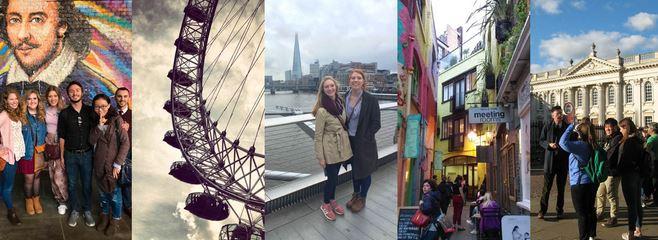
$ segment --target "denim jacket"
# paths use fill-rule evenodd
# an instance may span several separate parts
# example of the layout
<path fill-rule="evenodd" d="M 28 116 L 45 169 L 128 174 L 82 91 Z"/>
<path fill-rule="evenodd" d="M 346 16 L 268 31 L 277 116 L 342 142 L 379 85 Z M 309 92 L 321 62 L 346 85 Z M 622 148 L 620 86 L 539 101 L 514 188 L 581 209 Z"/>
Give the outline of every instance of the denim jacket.
<path fill-rule="evenodd" d="M 24 137 L 26 151 L 25 152 L 25 159 L 33 159 L 34 147 L 35 145 L 32 137 L 36 135 L 37 141 L 36 146 L 45 144 L 45 138 L 47 133 L 46 126 L 45 122 L 40 121 L 35 117 L 28 113 L 26 113 L 29 124 L 23 124 L 22 129 L 23 139 Z"/>

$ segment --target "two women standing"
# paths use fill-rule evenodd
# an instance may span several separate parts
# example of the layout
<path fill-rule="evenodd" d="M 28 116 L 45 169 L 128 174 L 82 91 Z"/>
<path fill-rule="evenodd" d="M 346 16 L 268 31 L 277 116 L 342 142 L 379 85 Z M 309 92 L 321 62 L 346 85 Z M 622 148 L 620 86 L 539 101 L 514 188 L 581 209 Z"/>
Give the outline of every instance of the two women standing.
<path fill-rule="evenodd" d="M 347 208 L 355 212 L 359 212 L 365 207 L 368 190 L 371 183 L 371 174 L 377 169 L 377 147 L 374 134 L 380 129 L 380 113 L 378 100 L 365 90 L 366 83 L 365 74 L 362 70 L 355 69 L 350 74 L 349 82 L 350 88 L 344 101 L 338 94 L 338 82 L 331 77 L 325 77 L 320 85 L 316 102 L 313 113 L 316 118 L 314 141 L 316 157 L 324 171 L 327 178 L 324 191 L 324 202 L 321 206 L 321 210 L 327 219 L 332 221 L 336 218 L 335 214 L 344 215 L 344 210 L 335 200 L 335 189 L 338 182 L 338 173 L 341 165 L 347 162 L 352 165 L 352 179 L 354 190 L 352 197 L 346 204 Z"/>

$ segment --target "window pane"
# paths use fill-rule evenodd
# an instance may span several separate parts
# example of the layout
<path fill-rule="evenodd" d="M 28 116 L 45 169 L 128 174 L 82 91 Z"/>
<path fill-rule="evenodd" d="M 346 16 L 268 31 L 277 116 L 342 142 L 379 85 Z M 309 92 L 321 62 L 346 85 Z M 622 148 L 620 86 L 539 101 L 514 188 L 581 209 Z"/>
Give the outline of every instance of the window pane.
<path fill-rule="evenodd" d="M 614 89 L 612 86 L 608 88 L 608 104 L 614 104 L 615 100 L 614 96 L 615 92 L 614 94 Z"/>
<path fill-rule="evenodd" d="M 592 105 L 594 106 L 598 106 L 598 89 L 593 89 L 592 92 Z"/>
<path fill-rule="evenodd" d="M 653 97 L 652 86 L 650 82 L 647 82 L 645 86 L 645 101 L 653 101 Z"/>
<path fill-rule="evenodd" d="M 632 96 L 633 94 L 632 89 L 632 85 L 626 85 L 626 103 L 632 103 Z"/>

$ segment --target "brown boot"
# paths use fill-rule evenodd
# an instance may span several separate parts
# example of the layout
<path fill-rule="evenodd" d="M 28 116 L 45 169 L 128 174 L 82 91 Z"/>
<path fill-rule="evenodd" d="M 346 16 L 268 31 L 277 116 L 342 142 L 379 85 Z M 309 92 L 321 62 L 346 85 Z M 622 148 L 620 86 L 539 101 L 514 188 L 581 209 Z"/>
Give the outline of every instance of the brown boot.
<path fill-rule="evenodd" d="M 26 213 L 29 215 L 34 215 L 35 213 L 34 205 L 33 200 L 33 198 L 25 198 L 26 203 L 25 205 L 26 209 Z"/>
<path fill-rule="evenodd" d="M 11 208 L 7 210 L 9 211 L 8 212 L 7 217 L 11 224 L 14 225 L 21 225 L 21 222 L 16 213 L 15 208 Z"/>
<path fill-rule="evenodd" d="M 112 236 L 119 231 L 119 221 L 121 220 L 111 219 L 109 225 L 106 230 L 105 233 L 106 236 Z"/>
<path fill-rule="evenodd" d="M 107 228 L 109 223 L 109 218 L 108 214 L 105 214 L 101 213 L 99 217 L 99 221 L 96 225 L 96 230 L 102 232 L 106 231 Z"/>
<path fill-rule="evenodd" d="M 354 212 L 358 212 L 362 210 L 365 206 L 365 198 L 359 196 L 354 202 L 351 209 Z"/>
<path fill-rule="evenodd" d="M 351 210 L 352 208 L 352 206 L 357 198 L 358 198 L 358 193 L 353 193 L 351 199 L 347 201 L 346 206 L 347 208 Z"/>
<path fill-rule="evenodd" d="M 34 209 L 37 214 L 41 214 L 43 211 L 42 205 L 41 205 L 39 196 L 34 196 L 33 199 Z"/>

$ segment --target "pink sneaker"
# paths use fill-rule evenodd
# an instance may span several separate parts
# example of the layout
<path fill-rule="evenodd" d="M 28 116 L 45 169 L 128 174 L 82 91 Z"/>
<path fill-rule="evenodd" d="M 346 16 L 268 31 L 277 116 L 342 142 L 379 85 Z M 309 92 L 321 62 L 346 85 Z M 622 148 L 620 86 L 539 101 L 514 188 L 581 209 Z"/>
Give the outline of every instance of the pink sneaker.
<path fill-rule="evenodd" d="M 331 221 L 335 221 L 336 217 L 336 216 L 332 209 L 330 204 L 322 204 L 320 208 L 324 215 L 327 220 Z"/>
<path fill-rule="evenodd" d="M 332 208 L 335 213 L 335 214 L 340 215 L 344 215 L 344 208 L 338 204 L 335 200 L 331 200 L 330 203 L 330 204 Z"/>

